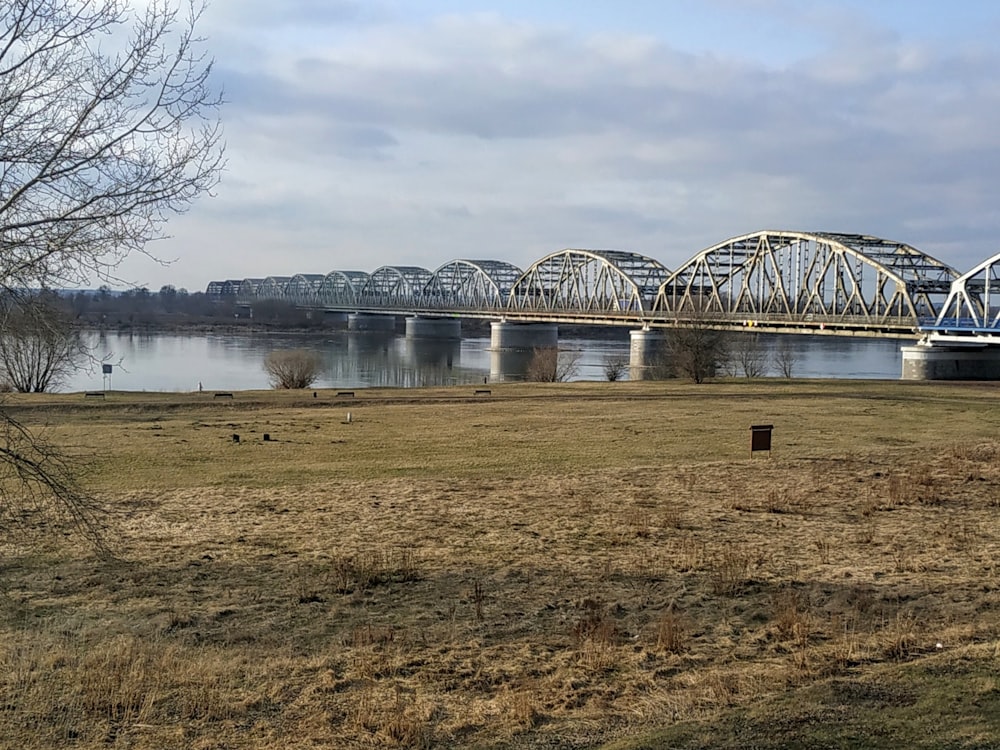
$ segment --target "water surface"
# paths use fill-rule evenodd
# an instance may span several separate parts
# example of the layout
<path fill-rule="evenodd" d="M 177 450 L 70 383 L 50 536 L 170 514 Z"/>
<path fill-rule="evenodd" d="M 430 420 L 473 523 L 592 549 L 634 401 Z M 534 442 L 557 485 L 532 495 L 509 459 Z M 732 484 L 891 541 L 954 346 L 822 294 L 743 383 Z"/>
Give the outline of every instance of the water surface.
<path fill-rule="evenodd" d="M 400 335 L 356 334 L 339 331 L 307 334 L 266 334 L 88 333 L 87 342 L 97 359 L 115 363 L 109 383 L 102 375 L 100 365 L 80 370 L 60 389 L 64 391 L 98 390 L 106 386 L 117 390 L 196 391 L 200 385 L 206 390 L 244 390 L 270 387 L 262 363 L 269 352 L 284 348 L 305 348 L 319 352 L 327 368 L 316 386 L 338 388 L 440 386 L 519 378 L 519 374 L 492 373 L 488 337 L 467 338 L 457 341 L 408 340 Z M 795 355 L 794 377 L 808 378 L 835 378 L 898 379 L 902 368 L 901 346 L 913 342 L 890 339 L 871 339 L 792 335 L 783 337 Z M 612 356 L 628 361 L 629 343 L 628 339 L 560 338 L 560 349 L 573 352 L 578 359 L 574 380 L 605 380 L 605 361 Z M 761 347 L 770 360 L 779 343 L 779 336 L 761 337 Z M 769 361 L 767 369 L 774 376 L 779 372 Z"/>

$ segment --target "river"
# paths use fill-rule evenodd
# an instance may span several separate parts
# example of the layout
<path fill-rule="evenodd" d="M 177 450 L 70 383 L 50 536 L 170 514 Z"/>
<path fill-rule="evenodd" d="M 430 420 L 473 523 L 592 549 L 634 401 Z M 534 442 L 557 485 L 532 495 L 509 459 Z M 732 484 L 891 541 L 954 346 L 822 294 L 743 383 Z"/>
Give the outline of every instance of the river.
<path fill-rule="evenodd" d="M 337 388 L 440 386 L 517 379 L 519 374 L 498 372 L 495 358 L 492 369 L 489 337 L 468 338 L 451 342 L 408 340 L 402 336 L 337 332 L 305 334 L 171 333 L 88 333 L 85 340 L 96 360 L 113 363 L 111 377 L 102 375 L 100 363 L 80 369 L 59 389 L 66 392 L 108 389 L 136 391 L 195 391 L 201 386 L 206 390 L 244 390 L 270 387 L 262 363 L 269 352 L 282 348 L 308 348 L 321 354 L 326 370 L 315 386 Z M 784 337 L 794 354 L 793 376 L 801 378 L 899 379 L 902 363 L 900 348 L 911 341 L 795 335 Z M 628 360 L 629 344 L 627 336 L 621 339 L 560 338 L 560 348 L 578 359 L 572 379 L 605 381 L 605 362 L 610 356 Z M 761 336 L 762 349 L 769 354 L 776 349 L 779 336 Z M 769 365 L 770 375 L 777 375 L 777 367 Z"/>

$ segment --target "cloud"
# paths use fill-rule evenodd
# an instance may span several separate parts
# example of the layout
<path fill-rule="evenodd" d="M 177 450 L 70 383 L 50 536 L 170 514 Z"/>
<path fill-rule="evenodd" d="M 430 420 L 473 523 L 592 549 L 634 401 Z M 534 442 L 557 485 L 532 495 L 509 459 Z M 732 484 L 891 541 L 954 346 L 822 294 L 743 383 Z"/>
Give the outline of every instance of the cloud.
<path fill-rule="evenodd" d="M 195 288 L 207 283 L 206 266 L 220 277 L 317 272 L 388 264 L 438 266 L 457 257 L 496 258 L 524 266 L 561 246 L 620 247 L 649 255 L 674 268 L 696 252 L 730 236 L 765 228 L 861 232 L 909 242 L 963 269 L 992 253 L 1000 225 L 996 128 L 1000 110 L 997 52 L 984 47 L 957 48 L 888 31 L 858 12 L 794 13 L 786 23 L 817 42 L 793 65 L 774 65 L 761 39 L 759 54 L 680 50 L 656 30 L 589 33 L 505 18 L 497 13 L 450 14 L 425 21 L 402 20 L 391 8 L 352 2 L 273 4 L 256 3 L 223 6 L 232 16 L 215 51 L 229 102 L 224 114 L 231 166 L 215 197 L 181 218 L 186 245 L 177 252 L 179 284 Z M 796 3 L 756 0 L 755 13 L 787 13 Z M 200 239 L 213 250 L 210 266 L 194 247 Z"/>
<path fill-rule="evenodd" d="M 380 3 L 355 0 L 284 0 L 277 2 L 270 0 L 215 0 L 210 7 L 210 18 L 217 19 L 218 23 L 230 26 L 273 29 L 277 27 L 325 27 L 374 22 L 383 17 L 386 11 Z"/>

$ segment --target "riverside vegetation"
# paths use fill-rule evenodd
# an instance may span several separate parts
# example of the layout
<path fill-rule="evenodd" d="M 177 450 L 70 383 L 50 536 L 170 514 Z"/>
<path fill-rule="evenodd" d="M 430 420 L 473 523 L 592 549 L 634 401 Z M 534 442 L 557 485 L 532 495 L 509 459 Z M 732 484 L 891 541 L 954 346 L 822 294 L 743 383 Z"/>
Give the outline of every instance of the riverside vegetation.
<path fill-rule="evenodd" d="M 230 401 L 203 394 L 16 395 L 6 401 L 11 414 L 88 461 L 87 486 L 108 500 L 111 557 L 100 557 L 80 539 L 39 519 L 0 545 L 0 746 L 14 748 L 208 748 L 371 747 L 565 748 L 752 747 L 994 747 L 1000 744 L 1000 530 L 1000 407 L 992 384 L 767 381 L 763 382 L 492 385 L 487 395 L 464 388 L 395 391 L 241 392 Z M 773 454 L 749 455 L 749 425 L 774 423 Z"/>

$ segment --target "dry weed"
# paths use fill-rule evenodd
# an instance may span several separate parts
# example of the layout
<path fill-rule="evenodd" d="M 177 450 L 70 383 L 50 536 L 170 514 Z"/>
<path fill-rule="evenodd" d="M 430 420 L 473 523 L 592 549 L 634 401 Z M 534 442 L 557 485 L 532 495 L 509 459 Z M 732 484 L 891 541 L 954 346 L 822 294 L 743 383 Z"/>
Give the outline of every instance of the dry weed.
<path fill-rule="evenodd" d="M 882 641 L 882 648 L 887 658 L 898 661 L 906 660 L 913 654 L 918 642 L 917 621 L 913 613 L 909 611 L 900 611 L 881 628 L 880 634 Z"/>
<path fill-rule="evenodd" d="M 682 615 L 676 611 L 675 605 L 672 603 L 657 621 L 657 650 L 675 654 L 681 653 L 685 649 L 686 631 Z"/>
<path fill-rule="evenodd" d="M 712 592 L 716 595 L 734 595 L 740 592 L 750 579 L 754 558 L 750 552 L 730 544 L 726 546 L 709 560 L 709 578 Z"/>

